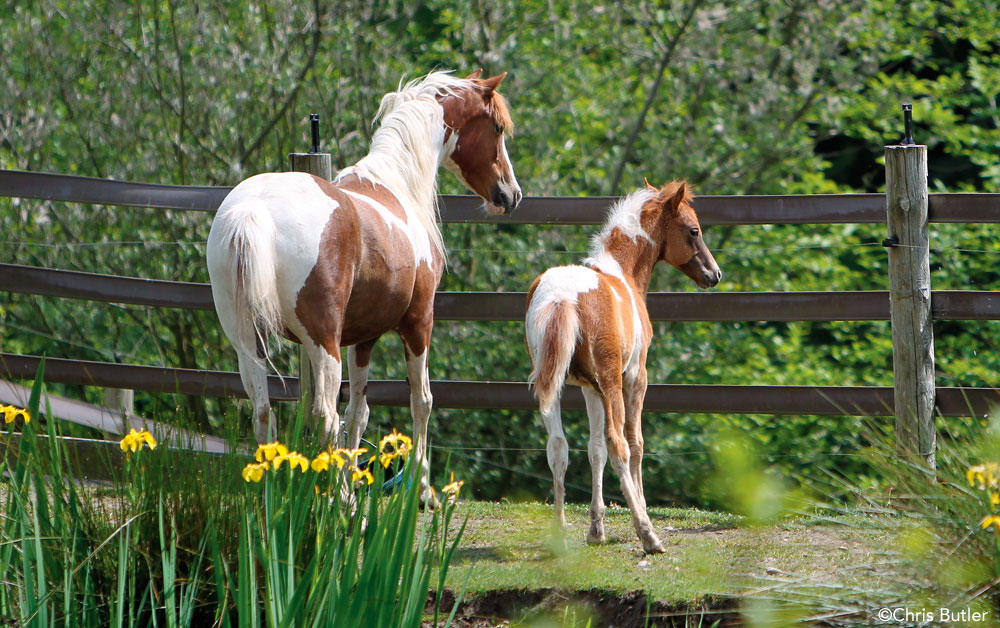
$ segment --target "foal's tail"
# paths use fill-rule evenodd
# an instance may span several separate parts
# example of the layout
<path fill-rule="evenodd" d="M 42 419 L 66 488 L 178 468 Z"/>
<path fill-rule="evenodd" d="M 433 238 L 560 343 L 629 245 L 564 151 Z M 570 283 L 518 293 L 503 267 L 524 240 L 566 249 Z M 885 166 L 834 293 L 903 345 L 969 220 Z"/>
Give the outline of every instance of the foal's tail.
<path fill-rule="evenodd" d="M 575 305 L 571 302 L 560 300 L 546 300 L 545 302 L 531 301 L 526 317 L 526 339 L 533 366 L 528 382 L 534 385 L 534 395 L 538 399 L 542 413 L 547 414 L 561 394 L 566 380 L 579 335 L 580 324 Z"/>
<path fill-rule="evenodd" d="M 252 356 L 258 355 L 258 348 L 262 348 L 266 356 L 267 338 L 281 329 L 281 320 L 276 268 L 277 260 L 275 246 L 276 227 L 263 201 L 253 198 L 244 198 L 228 206 L 224 202 L 212 224 L 207 247 L 207 261 L 216 307 L 225 332 L 237 351 Z"/>

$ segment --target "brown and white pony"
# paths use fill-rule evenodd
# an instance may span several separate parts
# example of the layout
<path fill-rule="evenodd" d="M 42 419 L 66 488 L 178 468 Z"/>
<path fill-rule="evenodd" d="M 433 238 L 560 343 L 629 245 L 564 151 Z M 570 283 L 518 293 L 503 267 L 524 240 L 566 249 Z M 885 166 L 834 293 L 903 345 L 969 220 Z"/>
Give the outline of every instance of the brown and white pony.
<path fill-rule="evenodd" d="M 505 74 L 481 80 L 478 71 L 464 79 L 437 71 L 382 97 L 378 117 L 381 121 L 367 156 L 339 173 L 333 183 L 309 174 L 292 172 L 258 174 L 239 183 L 223 201 L 212 225 L 207 248 L 207 262 L 216 309 L 225 333 L 237 351 L 242 382 L 254 406 L 256 440 L 261 443 L 274 439 L 266 377 L 266 338 L 275 333 L 303 344 L 313 367 L 316 391 L 315 414 L 323 438 L 339 440 L 338 397 L 342 380 L 341 347 L 348 346 L 350 397 L 346 412 L 349 448 L 357 447 L 369 417 L 366 394 L 370 354 L 379 336 L 394 329 L 404 341 L 417 457 L 425 465 L 427 422 L 432 403 L 427 364 L 432 325 L 434 297 L 446 260 L 437 218 L 436 173 L 443 164 L 486 202 L 486 209 L 495 215 L 513 211 L 522 197 L 505 146 L 504 133 L 512 125 L 506 102 L 497 90 Z"/>
<path fill-rule="evenodd" d="M 526 340 L 533 367 L 530 377 L 548 435 L 547 454 L 554 481 L 555 540 L 559 549 L 565 548 L 564 479 L 568 461 L 568 445 L 561 426 L 560 397 L 565 382 L 582 387 L 590 424 L 589 456 L 593 488 L 588 543 L 605 542 L 602 479 L 608 452 L 633 518 L 633 523 L 646 553 L 664 551 L 648 517 L 641 475 L 643 448 L 641 412 L 647 385 L 646 356 L 653 334 L 646 306 L 646 295 L 653 267 L 664 260 L 687 274 L 702 290 L 717 285 L 722 273 L 703 240 L 698 219 L 690 203 L 693 197 L 684 182 L 672 182 L 658 189 L 649 185 L 620 200 L 612 207 L 602 231 L 593 240 L 589 255 L 582 264 L 550 268 L 533 282 L 529 293 L 526 320 Z"/>

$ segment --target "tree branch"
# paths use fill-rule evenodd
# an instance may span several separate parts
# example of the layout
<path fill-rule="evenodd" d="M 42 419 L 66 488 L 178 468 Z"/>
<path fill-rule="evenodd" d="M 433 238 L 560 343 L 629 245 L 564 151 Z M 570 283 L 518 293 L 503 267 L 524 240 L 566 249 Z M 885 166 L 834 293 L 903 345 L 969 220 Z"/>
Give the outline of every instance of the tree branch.
<path fill-rule="evenodd" d="M 667 48 L 661 58 L 657 71 L 656 77 L 648 94 L 642 110 L 637 118 L 625 143 L 623 153 L 607 191 L 608 194 L 616 194 L 624 168 L 631 156 L 632 150 L 644 121 L 656 98 L 666 69 L 673 58 L 674 53 L 681 38 L 685 33 L 703 0 L 692 0 L 687 13 L 674 35 L 669 42 Z"/>

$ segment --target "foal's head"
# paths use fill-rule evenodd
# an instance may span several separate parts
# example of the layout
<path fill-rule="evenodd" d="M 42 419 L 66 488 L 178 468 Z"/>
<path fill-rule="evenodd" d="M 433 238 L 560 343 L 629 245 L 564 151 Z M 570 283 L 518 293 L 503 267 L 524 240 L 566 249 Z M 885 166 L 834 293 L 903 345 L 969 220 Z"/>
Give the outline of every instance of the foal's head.
<path fill-rule="evenodd" d="M 504 142 L 505 133 L 511 129 L 512 123 L 506 101 L 497 90 L 506 73 L 485 79 L 479 77 L 480 71 L 476 71 L 461 81 L 462 85 L 440 95 L 446 127 L 446 134 L 454 134 L 454 140 L 448 135 L 445 143 L 453 143 L 454 149 L 445 161 L 446 167 L 453 172 L 474 192 L 487 202 L 486 209 L 493 214 L 510 213 L 515 209 L 522 197 Z"/>
<path fill-rule="evenodd" d="M 693 195 L 685 181 L 673 181 L 658 189 L 646 183 L 649 189 L 657 192 L 655 197 L 643 207 L 641 223 L 654 227 L 647 232 L 661 234 L 656 240 L 661 244 L 658 259 L 669 263 L 683 272 L 703 290 L 714 286 L 721 280 L 721 271 L 703 239 L 699 221 L 691 203 Z"/>

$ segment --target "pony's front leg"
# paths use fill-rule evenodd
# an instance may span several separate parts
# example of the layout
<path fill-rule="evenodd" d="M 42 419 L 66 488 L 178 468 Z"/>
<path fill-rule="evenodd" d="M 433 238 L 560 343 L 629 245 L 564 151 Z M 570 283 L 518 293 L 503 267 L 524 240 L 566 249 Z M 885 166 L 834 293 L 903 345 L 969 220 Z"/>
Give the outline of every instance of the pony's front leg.
<path fill-rule="evenodd" d="M 366 399 L 370 357 L 375 341 L 364 343 L 349 347 L 348 352 L 349 385 L 350 397 L 345 413 L 347 432 L 347 444 L 350 449 L 358 448 L 369 419 L 370 411 Z"/>
<path fill-rule="evenodd" d="M 590 427 L 590 436 L 588 446 L 588 453 L 592 475 L 592 498 L 590 510 L 591 524 L 586 539 L 589 544 L 606 543 L 605 527 L 604 522 L 606 509 L 603 498 L 603 479 L 605 467 L 607 460 L 607 449 L 605 433 L 605 420 L 604 407 L 599 393 L 590 387 L 584 386 L 583 391 Z"/>

